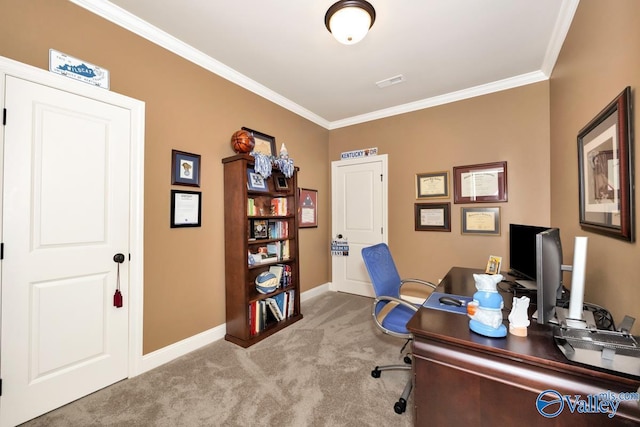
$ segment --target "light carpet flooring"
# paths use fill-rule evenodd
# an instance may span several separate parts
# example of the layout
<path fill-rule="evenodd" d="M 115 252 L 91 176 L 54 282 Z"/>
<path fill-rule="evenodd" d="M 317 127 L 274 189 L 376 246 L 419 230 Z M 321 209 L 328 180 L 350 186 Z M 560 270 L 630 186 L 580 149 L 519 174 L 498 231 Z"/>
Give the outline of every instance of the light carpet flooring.
<path fill-rule="evenodd" d="M 411 371 L 384 371 L 379 379 L 371 377 L 371 370 L 377 365 L 403 363 L 400 351 L 403 340 L 382 334 L 375 326 L 371 318 L 371 299 L 348 294 L 328 292 L 301 303 L 304 319 L 249 348 L 245 349 L 223 340 L 218 341 L 136 377 L 122 381 L 24 424 L 29 427 L 48 426 L 276 426 L 280 427 L 327 426 L 411 426 L 413 422 L 413 396 L 409 398 L 406 413 L 399 415 L 393 410 Z"/>

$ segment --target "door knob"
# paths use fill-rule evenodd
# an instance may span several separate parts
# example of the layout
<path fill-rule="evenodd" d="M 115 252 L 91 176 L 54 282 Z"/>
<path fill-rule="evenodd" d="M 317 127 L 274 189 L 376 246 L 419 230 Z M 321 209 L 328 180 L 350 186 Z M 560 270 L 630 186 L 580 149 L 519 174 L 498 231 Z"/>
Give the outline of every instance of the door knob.
<path fill-rule="evenodd" d="M 113 258 L 114 262 L 118 263 L 119 264 L 124 262 L 125 258 L 125 256 L 121 253 L 116 253 Z"/>

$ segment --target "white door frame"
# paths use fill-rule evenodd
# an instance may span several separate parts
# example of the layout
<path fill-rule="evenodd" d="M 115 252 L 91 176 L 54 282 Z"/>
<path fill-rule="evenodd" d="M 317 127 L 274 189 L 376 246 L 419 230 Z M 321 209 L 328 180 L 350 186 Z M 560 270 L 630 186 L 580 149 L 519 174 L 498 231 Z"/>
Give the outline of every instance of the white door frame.
<path fill-rule="evenodd" d="M 143 243 L 144 217 L 144 160 L 145 106 L 144 102 L 62 76 L 0 56 L 0 107 L 4 108 L 5 90 L 5 76 L 10 75 L 39 84 L 44 85 L 117 106 L 129 110 L 131 115 L 130 139 L 131 143 L 130 162 L 130 238 L 129 245 L 131 258 L 129 262 L 130 281 L 129 294 L 129 358 L 128 377 L 133 377 L 143 372 L 143 287 L 144 247 Z M 4 147 L 4 131 L 0 131 L 0 147 Z M 1 223 L 2 207 L 0 201 L 0 225 Z M 4 160 L 0 158 L 0 169 Z M 8 112 L 8 121 L 10 124 L 10 112 Z"/>

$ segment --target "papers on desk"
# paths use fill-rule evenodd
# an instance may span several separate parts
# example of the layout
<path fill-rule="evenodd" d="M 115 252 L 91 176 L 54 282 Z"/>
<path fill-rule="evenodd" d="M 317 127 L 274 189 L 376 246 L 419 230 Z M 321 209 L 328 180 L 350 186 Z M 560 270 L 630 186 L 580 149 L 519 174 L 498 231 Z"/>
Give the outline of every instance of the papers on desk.
<path fill-rule="evenodd" d="M 472 297 L 449 294 L 437 292 L 433 292 L 425 302 L 424 301 L 423 307 L 427 308 L 445 311 L 460 314 L 467 315 L 467 304 L 472 301 Z M 454 305 L 443 304 L 439 301 L 441 297 L 451 297 L 458 300 L 463 301 L 463 305 L 459 307 Z"/>

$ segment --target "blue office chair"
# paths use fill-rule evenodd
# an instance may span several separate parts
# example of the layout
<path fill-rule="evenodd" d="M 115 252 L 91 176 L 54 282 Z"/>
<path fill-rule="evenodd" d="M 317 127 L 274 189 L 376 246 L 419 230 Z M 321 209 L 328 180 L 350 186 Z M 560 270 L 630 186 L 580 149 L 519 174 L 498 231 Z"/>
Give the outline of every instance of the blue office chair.
<path fill-rule="evenodd" d="M 401 355 L 408 343 L 412 340 L 412 336 L 405 326 L 418 309 L 418 306 L 402 299 L 400 293 L 401 287 L 406 283 L 417 283 L 428 287 L 431 292 L 437 285 L 421 279 L 401 279 L 392 257 L 388 246 L 383 242 L 372 246 L 363 248 L 361 253 L 376 295 L 372 310 L 372 316 L 377 327 L 387 334 L 407 340 L 400 351 Z M 376 366 L 371 375 L 375 378 L 379 378 L 383 370 L 411 370 L 411 355 L 407 353 L 404 357 L 405 365 L 396 365 Z M 411 376 L 404 389 L 399 401 L 394 404 L 394 411 L 399 414 L 405 412 L 407 400 L 413 387 L 413 377 Z"/>

